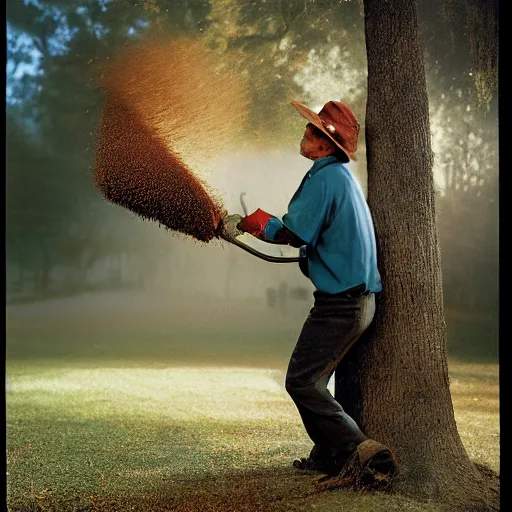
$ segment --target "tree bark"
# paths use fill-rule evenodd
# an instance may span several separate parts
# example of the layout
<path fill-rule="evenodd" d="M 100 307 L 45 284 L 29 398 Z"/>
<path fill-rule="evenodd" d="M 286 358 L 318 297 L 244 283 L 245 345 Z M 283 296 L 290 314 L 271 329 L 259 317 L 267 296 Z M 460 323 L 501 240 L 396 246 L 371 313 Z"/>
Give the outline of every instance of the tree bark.
<path fill-rule="evenodd" d="M 418 498 L 449 504 L 451 510 L 499 510 L 497 492 L 489 488 L 488 481 L 469 459 L 457 431 L 449 385 L 440 256 L 435 210 L 435 198 L 427 94 L 422 49 L 419 41 L 416 8 L 414 0 L 364 0 L 368 69 L 368 95 L 366 115 L 366 135 L 368 178 L 368 201 L 374 217 L 383 290 L 379 295 L 375 322 L 368 333 L 350 352 L 337 371 L 336 394 L 339 401 L 370 437 L 386 444 L 396 453 L 399 463 L 399 473 L 394 483 L 394 490 Z"/>

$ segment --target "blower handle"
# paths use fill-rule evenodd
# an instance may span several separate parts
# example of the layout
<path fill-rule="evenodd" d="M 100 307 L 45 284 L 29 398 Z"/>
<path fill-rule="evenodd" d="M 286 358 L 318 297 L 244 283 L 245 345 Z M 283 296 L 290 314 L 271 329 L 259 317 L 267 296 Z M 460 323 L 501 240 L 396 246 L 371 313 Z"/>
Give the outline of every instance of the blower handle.
<path fill-rule="evenodd" d="M 269 262 L 278 263 L 297 263 L 301 261 L 302 257 L 275 256 L 264 253 L 245 243 L 240 240 L 236 237 L 223 233 L 221 237 L 232 244 L 237 246 L 251 254 L 259 258 Z"/>
<path fill-rule="evenodd" d="M 255 256 L 266 261 L 277 263 L 292 263 L 301 261 L 301 257 L 274 256 L 260 251 L 239 239 L 238 236 L 245 234 L 239 230 L 237 225 L 243 219 L 238 215 L 224 217 L 222 230 L 219 235 L 225 240 L 237 246 Z M 244 212 L 248 211 L 242 197 L 245 193 L 241 193 L 240 198 Z"/>
<path fill-rule="evenodd" d="M 246 192 L 242 192 L 240 195 L 240 201 L 242 208 L 244 212 L 245 217 L 249 216 L 247 206 L 245 202 L 244 197 L 246 194 Z"/>

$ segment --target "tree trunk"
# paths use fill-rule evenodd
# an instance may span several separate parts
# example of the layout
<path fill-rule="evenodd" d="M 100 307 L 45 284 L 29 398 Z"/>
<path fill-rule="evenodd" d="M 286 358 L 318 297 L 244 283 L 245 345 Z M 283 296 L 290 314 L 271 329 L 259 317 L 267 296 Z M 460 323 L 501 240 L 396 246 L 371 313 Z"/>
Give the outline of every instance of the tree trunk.
<path fill-rule="evenodd" d="M 457 431 L 449 386 L 440 258 L 436 220 L 428 105 L 422 50 L 419 41 L 415 1 L 410 0 L 364 0 L 368 67 L 368 96 L 366 116 L 366 133 L 368 176 L 368 201 L 374 217 L 383 287 L 378 297 L 377 314 L 371 330 L 350 352 L 337 371 L 337 398 L 370 437 L 384 443 L 394 450 L 399 461 L 399 473 L 393 486 L 396 491 L 418 498 L 449 504 L 451 510 L 498 510 L 497 491 L 489 488 L 489 482 L 469 459 Z"/>

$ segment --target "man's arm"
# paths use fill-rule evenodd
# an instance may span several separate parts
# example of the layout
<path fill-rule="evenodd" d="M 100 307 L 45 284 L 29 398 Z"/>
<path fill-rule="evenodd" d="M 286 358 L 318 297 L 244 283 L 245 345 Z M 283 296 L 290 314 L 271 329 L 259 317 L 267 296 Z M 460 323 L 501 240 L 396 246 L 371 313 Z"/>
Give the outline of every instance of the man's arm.
<path fill-rule="evenodd" d="M 247 232 L 259 239 L 268 243 L 274 244 L 289 245 L 298 249 L 306 243 L 286 227 L 278 218 L 267 213 L 259 209 L 250 215 L 244 218 L 239 222 L 238 227 L 241 231 Z"/>
<path fill-rule="evenodd" d="M 274 240 L 264 240 L 274 244 L 289 245 L 296 248 L 299 248 L 307 244 L 296 235 L 285 226 L 284 226 L 278 230 L 274 236 Z"/>

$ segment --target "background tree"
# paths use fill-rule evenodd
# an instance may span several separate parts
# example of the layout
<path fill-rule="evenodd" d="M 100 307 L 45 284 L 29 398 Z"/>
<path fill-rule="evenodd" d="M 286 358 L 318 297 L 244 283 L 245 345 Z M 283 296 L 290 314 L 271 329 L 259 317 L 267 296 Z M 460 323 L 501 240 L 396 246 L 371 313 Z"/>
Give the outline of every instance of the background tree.
<path fill-rule="evenodd" d="M 108 257 L 109 250 L 112 258 L 130 247 L 130 240 L 138 239 L 146 233 L 129 212 L 116 212 L 123 229 L 118 229 L 106 240 L 102 230 L 106 219 L 116 215 L 94 189 L 90 169 L 92 158 L 95 123 L 101 108 L 101 98 L 94 83 L 95 63 L 111 57 L 121 45 L 138 35 L 151 21 L 156 13 L 142 7 L 129 9 L 119 1 L 106 5 L 102 2 L 47 2 L 34 4 L 11 0 L 7 4 L 8 38 L 10 65 L 8 85 L 7 151 L 8 221 L 9 240 L 8 261 L 20 263 L 25 272 L 18 271 L 19 277 L 37 281 L 31 289 L 38 294 L 47 292 L 50 268 L 60 264 L 75 267 L 68 284 L 70 291 L 76 291 L 83 282 L 84 272 L 93 261 L 84 266 L 88 258 L 99 259 Z M 37 60 L 36 73 L 25 74 L 21 80 L 13 79 L 18 69 Z M 131 234 L 123 240 L 114 240 L 114 233 Z"/>

